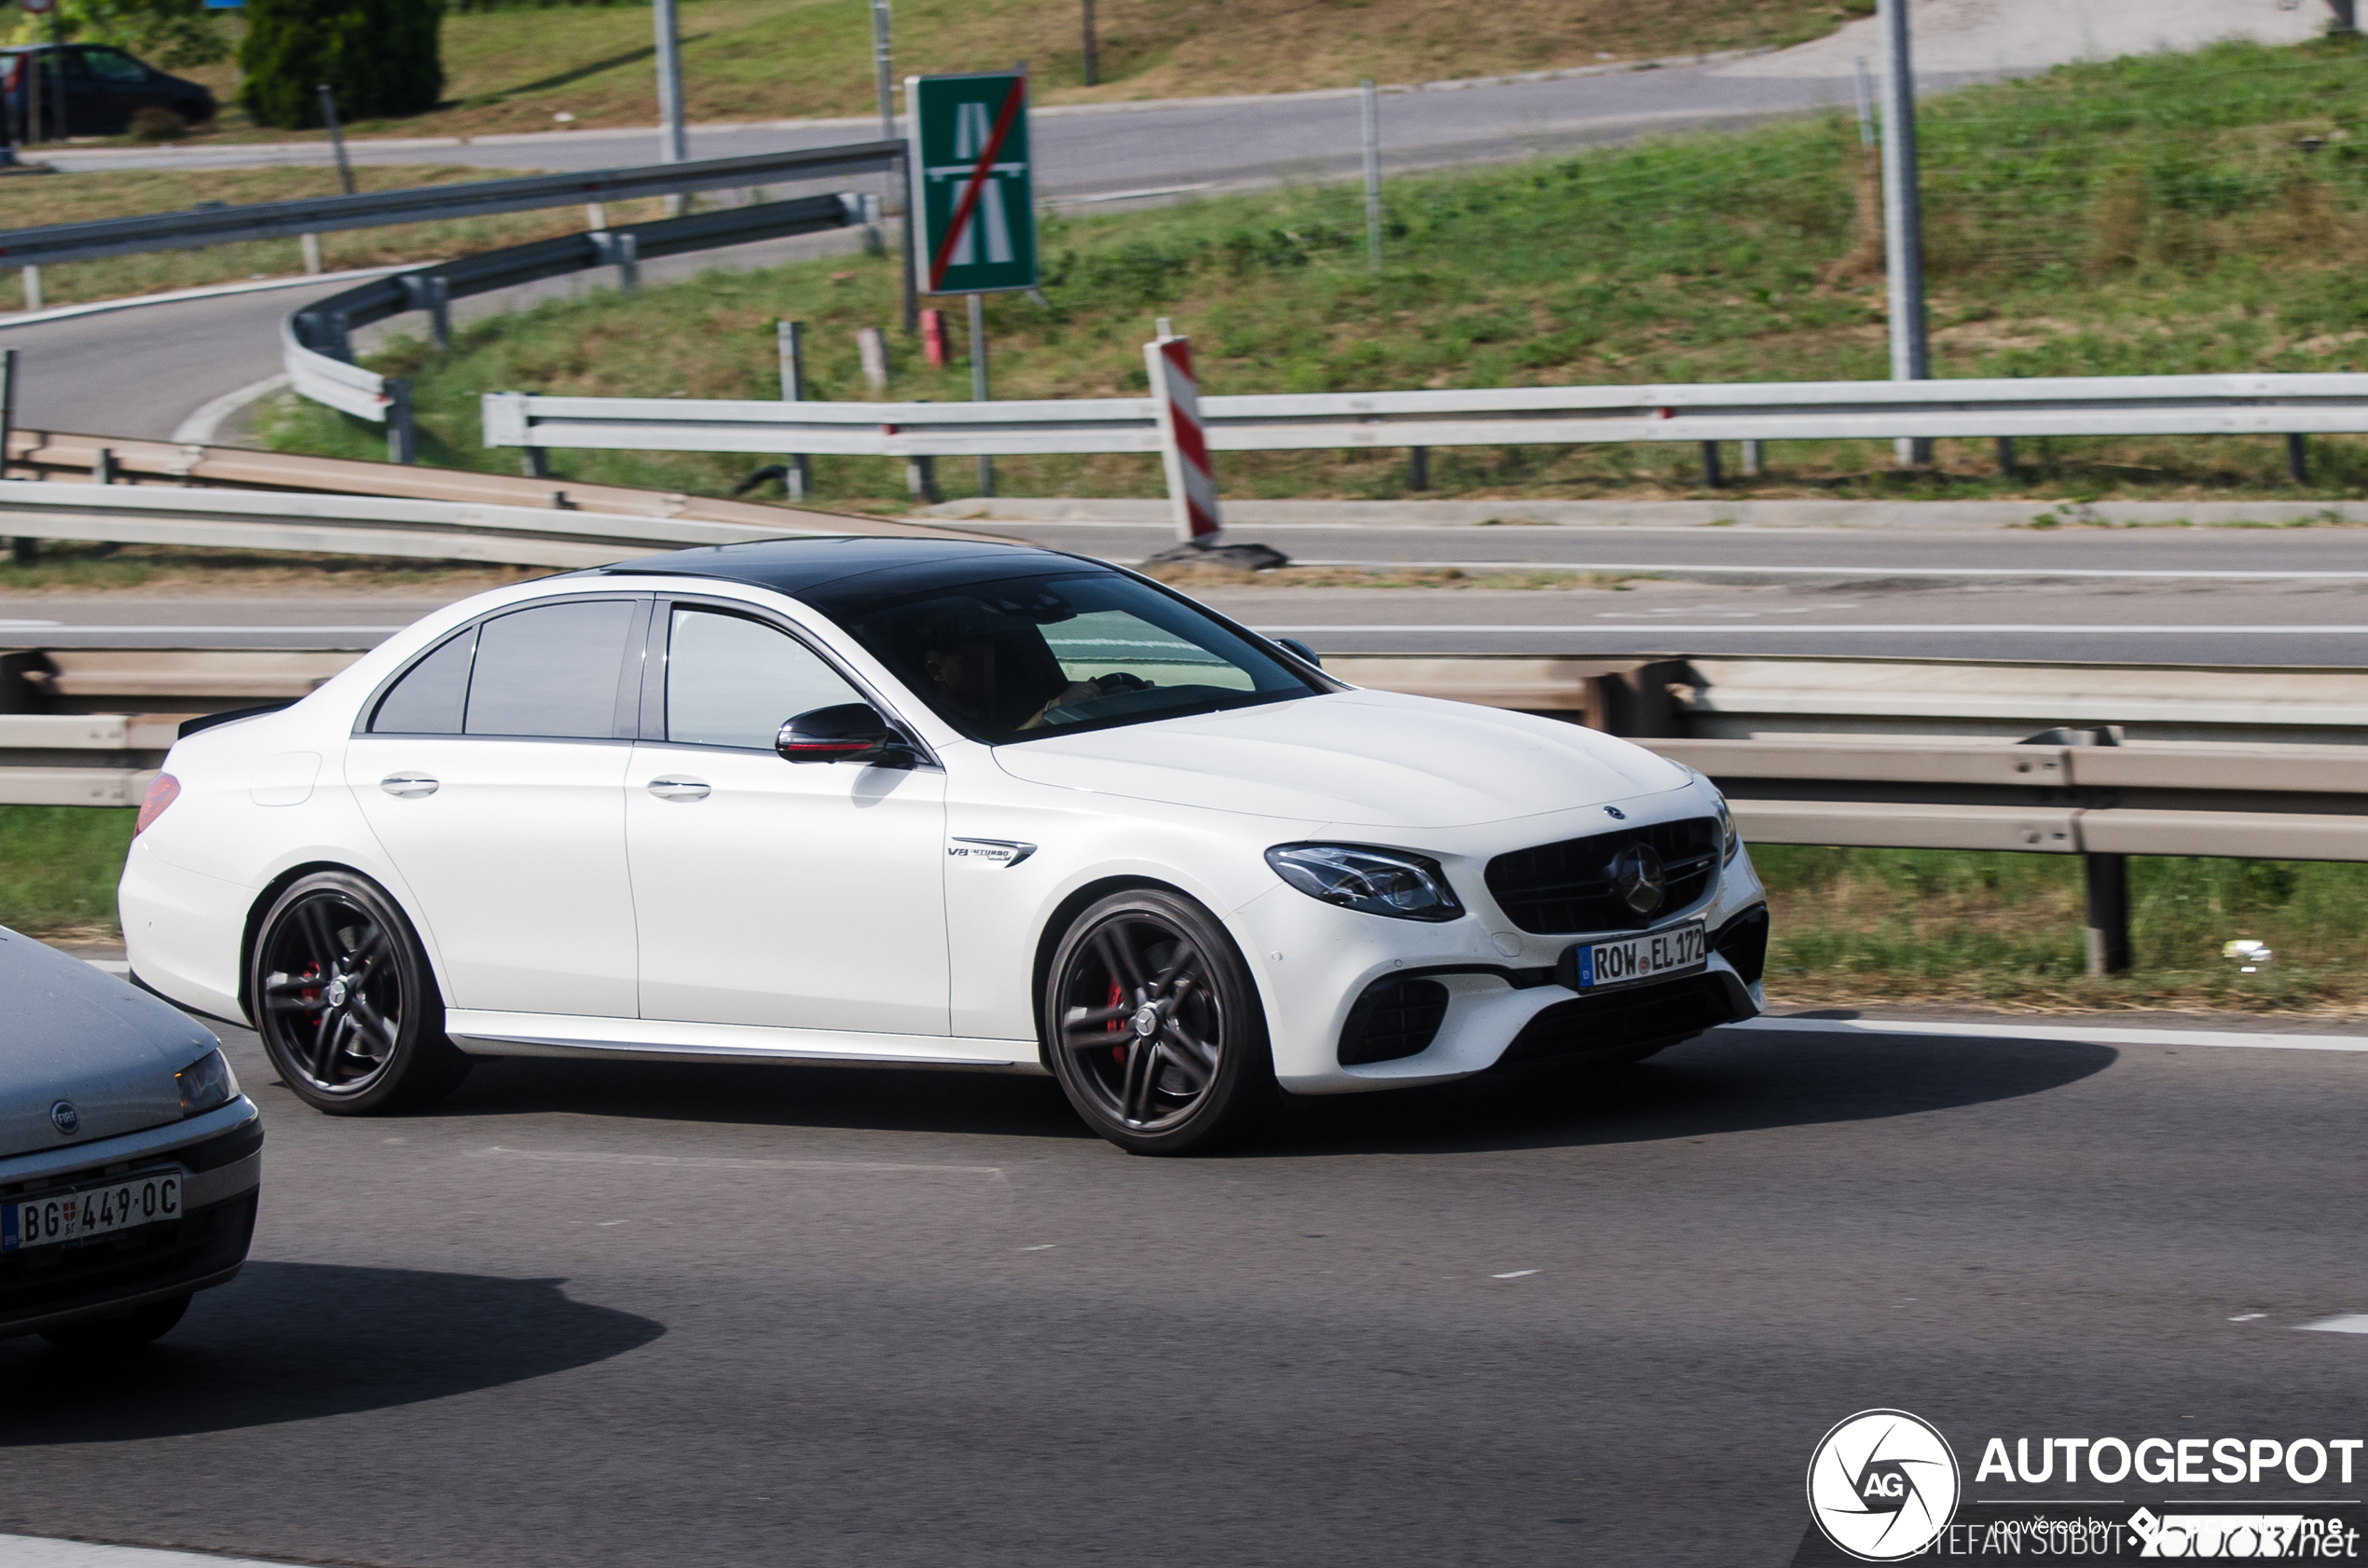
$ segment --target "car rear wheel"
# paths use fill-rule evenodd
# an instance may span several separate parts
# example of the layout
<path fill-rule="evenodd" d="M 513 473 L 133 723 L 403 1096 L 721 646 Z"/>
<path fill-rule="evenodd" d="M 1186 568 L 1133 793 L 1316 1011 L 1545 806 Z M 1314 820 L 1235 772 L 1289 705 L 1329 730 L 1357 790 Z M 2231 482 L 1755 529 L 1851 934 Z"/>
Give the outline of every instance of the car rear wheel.
<path fill-rule="evenodd" d="M 190 1304 L 191 1295 L 187 1294 L 146 1304 L 120 1316 L 80 1323 L 45 1331 L 42 1336 L 58 1348 L 77 1355 L 109 1354 L 135 1349 L 159 1338 L 178 1323 Z"/>
<path fill-rule="evenodd" d="M 1206 1151 L 1256 1128 L 1278 1098 L 1256 984 L 1231 941 L 1205 910 L 1179 896 L 1148 888 L 1108 897 L 1080 914 L 1054 952 L 1043 1011 L 1053 1068 L 1072 1106 L 1103 1137 L 1134 1153 L 1164 1155 Z"/>
<path fill-rule="evenodd" d="M 306 1102 L 330 1114 L 379 1114 L 425 1106 L 447 1094 L 467 1074 L 471 1061 L 445 1037 L 443 1006 L 422 950 L 407 920 L 383 891 L 365 879 L 349 873 L 320 873 L 301 878 L 280 895 L 264 922 L 251 959 L 250 1005 L 265 1047 L 288 1087 Z"/>

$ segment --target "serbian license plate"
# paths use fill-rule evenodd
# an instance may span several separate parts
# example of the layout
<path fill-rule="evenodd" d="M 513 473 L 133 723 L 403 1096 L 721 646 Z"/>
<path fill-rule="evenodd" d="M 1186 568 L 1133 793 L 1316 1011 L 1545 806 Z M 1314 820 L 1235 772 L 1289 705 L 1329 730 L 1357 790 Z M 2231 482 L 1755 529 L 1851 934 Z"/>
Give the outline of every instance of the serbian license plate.
<path fill-rule="evenodd" d="M 147 1224 L 179 1219 L 182 1213 L 182 1172 L 145 1172 L 120 1178 L 110 1185 L 39 1195 L 0 1204 L 0 1253 L 81 1240 Z"/>
<path fill-rule="evenodd" d="M 1583 945 L 1576 949 L 1580 990 L 1611 986 L 1699 970 L 1707 965 L 1705 927 L 1699 921 L 1618 941 Z"/>

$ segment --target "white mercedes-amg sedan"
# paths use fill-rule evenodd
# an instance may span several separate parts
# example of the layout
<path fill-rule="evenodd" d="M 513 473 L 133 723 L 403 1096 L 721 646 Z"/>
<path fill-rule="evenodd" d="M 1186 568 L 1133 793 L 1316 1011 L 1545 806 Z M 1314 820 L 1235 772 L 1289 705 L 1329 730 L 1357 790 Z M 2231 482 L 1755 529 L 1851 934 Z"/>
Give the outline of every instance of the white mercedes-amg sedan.
<path fill-rule="evenodd" d="M 488 592 L 417 623 L 291 708 L 187 724 L 145 805 L 120 888 L 121 919 L 138 982 L 198 1011 L 256 1027 L 290 1088 L 324 1112 L 363 1114 L 423 1105 L 452 1089 L 477 1055 L 888 1064 L 1053 1073 L 1081 1117 L 1113 1143 L 1144 1154 L 1204 1149 L 1251 1126 L 1280 1098 L 1416 1085 L 1572 1061 L 1630 1060 L 1760 1010 L 1767 901 L 1718 792 L 1700 776 L 1623 741 L 1558 721 L 1344 685 L 1297 645 L 1277 645 L 1137 574 L 1025 545 L 843 537 L 687 550 Z"/>

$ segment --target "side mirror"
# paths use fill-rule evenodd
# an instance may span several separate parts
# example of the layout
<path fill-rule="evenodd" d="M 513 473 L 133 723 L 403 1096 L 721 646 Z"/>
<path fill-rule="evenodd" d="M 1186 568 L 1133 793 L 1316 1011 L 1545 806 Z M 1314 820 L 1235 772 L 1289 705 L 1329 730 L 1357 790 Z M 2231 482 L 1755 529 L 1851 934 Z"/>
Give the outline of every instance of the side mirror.
<path fill-rule="evenodd" d="M 1300 640 L 1289 638 L 1277 639 L 1276 644 L 1312 667 L 1321 668 L 1321 659 L 1311 647 Z"/>
<path fill-rule="evenodd" d="M 809 710 L 786 722 L 778 732 L 776 749 L 780 756 L 791 763 L 883 762 L 910 760 L 911 752 L 904 736 L 892 727 L 878 711 L 867 704 L 852 703 Z"/>

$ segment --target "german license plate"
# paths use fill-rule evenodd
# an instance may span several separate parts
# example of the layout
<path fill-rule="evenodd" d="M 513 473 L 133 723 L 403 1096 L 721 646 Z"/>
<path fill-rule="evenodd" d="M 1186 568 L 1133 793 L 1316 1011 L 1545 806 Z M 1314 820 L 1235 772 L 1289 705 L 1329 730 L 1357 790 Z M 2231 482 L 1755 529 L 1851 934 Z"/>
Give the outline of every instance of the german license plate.
<path fill-rule="evenodd" d="M 177 1171 L 142 1173 L 123 1177 L 111 1184 L 31 1197 L 0 1204 L 0 1253 L 70 1242 L 181 1217 L 183 1174 Z"/>
<path fill-rule="evenodd" d="M 1576 950 L 1579 989 L 1589 990 L 1682 973 L 1705 968 L 1707 961 L 1704 924 L 1698 921 L 1618 941 L 1578 946 Z"/>

